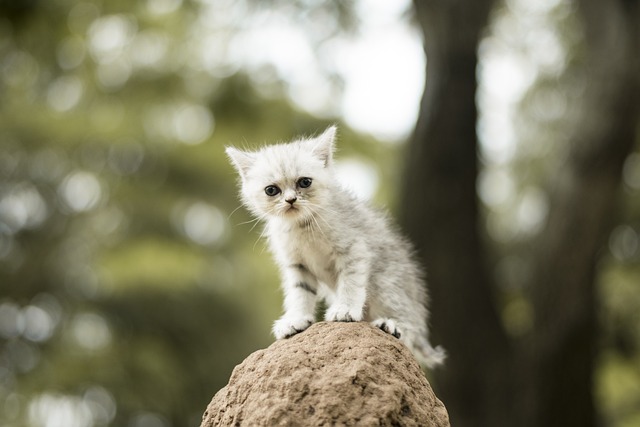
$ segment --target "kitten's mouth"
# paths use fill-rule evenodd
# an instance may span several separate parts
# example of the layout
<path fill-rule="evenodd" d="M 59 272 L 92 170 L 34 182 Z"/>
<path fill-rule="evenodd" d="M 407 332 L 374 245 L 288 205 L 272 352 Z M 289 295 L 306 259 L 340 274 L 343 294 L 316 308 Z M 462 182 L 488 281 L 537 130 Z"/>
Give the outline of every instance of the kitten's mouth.
<path fill-rule="evenodd" d="M 297 213 L 300 209 L 298 207 L 291 205 L 284 209 L 284 213 L 285 215 L 289 215 Z"/>
<path fill-rule="evenodd" d="M 308 219 L 309 213 L 304 207 L 300 206 L 296 206 L 294 205 L 283 210 L 281 214 L 283 218 L 293 221 L 299 222 L 300 221 L 305 221 Z"/>

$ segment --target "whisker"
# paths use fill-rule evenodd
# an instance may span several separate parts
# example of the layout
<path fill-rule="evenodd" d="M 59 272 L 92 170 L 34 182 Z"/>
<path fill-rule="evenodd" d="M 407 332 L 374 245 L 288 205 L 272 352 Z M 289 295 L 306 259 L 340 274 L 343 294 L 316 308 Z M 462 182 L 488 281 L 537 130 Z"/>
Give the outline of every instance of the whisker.
<path fill-rule="evenodd" d="M 266 230 L 266 226 L 262 231 L 261 233 L 254 243 L 252 250 L 255 251 L 256 246 L 259 241 L 264 237 Z M 262 254 L 266 245 L 264 245 L 261 251 L 261 255 Z"/>
<path fill-rule="evenodd" d="M 317 220 L 315 213 L 312 212 L 311 217 L 321 235 L 326 239 L 327 239 L 327 237 Z M 324 219 L 323 220 L 324 222 Z"/>
<path fill-rule="evenodd" d="M 234 225 L 237 226 L 243 225 L 255 222 L 257 222 L 261 219 L 259 218 L 255 218 L 253 219 L 236 224 Z"/>
<path fill-rule="evenodd" d="M 308 221 L 308 228 L 311 234 L 311 238 L 314 240 L 317 240 L 315 230 L 314 223 L 310 221 Z M 311 217 L 313 220 L 313 212 L 311 212 Z"/>
<path fill-rule="evenodd" d="M 338 212 L 334 210 L 328 208 L 321 205 L 310 202 L 307 201 L 306 204 L 315 209 L 318 209 L 323 211 L 326 213 L 333 215 L 337 215 Z M 321 213 L 319 212 L 315 212 L 319 214 Z M 329 225 L 328 222 L 327 225 Z"/>
<path fill-rule="evenodd" d="M 250 231 L 251 231 L 259 224 L 261 220 L 274 213 L 274 209 L 272 208 L 267 211 L 259 217 L 257 218 L 258 220 L 252 227 Z M 253 250 L 255 251 L 255 248 L 259 240 L 260 241 L 264 236 L 265 238 L 265 234 L 267 231 L 267 227 L 265 226 L 259 236 L 256 240 L 253 246 Z M 267 245 L 264 245 L 261 251 L 261 255 L 263 253 L 266 246 Z"/>
<path fill-rule="evenodd" d="M 249 232 L 253 231 L 258 224 L 259 224 L 262 219 L 266 218 L 267 214 L 265 214 L 255 219 L 255 224 L 250 228 Z M 252 222 L 251 220 L 250 222 Z"/>
<path fill-rule="evenodd" d="M 322 220 L 327 227 L 327 228 L 331 228 L 331 224 L 318 212 L 317 211 L 317 216 Z"/>
<path fill-rule="evenodd" d="M 243 206 L 241 203 L 238 207 L 237 207 L 228 215 L 227 220 L 230 220 L 231 216 Z"/>
<path fill-rule="evenodd" d="M 321 219 L 328 228 L 331 228 L 331 224 L 327 221 L 321 213 L 313 209 L 310 209 L 315 220 L 317 221 L 315 217 L 317 214 L 317 217 Z M 315 204 L 311 203 L 307 203 L 313 208 L 319 208 L 320 210 L 324 209 L 322 206 Z M 335 212 L 328 209 L 325 209 L 327 212 L 331 213 L 335 213 Z M 319 225 L 318 223 L 318 227 L 320 227 Z"/>

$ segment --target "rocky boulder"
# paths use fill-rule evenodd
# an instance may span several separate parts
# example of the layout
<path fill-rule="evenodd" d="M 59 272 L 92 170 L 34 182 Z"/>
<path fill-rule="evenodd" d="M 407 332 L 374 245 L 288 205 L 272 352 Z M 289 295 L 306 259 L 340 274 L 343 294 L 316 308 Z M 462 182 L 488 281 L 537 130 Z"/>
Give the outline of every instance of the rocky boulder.
<path fill-rule="evenodd" d="M 313 325 L 307 330 L 288 339 L 277 341 L 266 349 L 255 352 L 234 369 L 228 384 L 214 396 L 203 417 L 201 427 L 228 426 L 319 426 L 325 425 L 364 426 L 449 426 L 448 414 L 443 404 L 434 394 L 423 372 L 409 350 L 397 339 L 366 323 L 321 322 Z"/>

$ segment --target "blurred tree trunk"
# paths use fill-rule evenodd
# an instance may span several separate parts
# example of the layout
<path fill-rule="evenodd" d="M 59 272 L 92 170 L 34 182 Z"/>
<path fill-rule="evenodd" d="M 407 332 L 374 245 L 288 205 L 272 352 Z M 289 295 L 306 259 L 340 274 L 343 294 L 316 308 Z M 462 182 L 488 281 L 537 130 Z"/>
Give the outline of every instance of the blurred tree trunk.
<path fill-rule="evenodd" d="M 530 416 L 541 426 L 598 426 L 592 393 L 598 331 L 595 281 L 597 272 L 598 254 L 611 230 L 623 163 L 635 143 L 639 112 L 640 47 L 637 30 L 640 24 L 638 1 L 577 0 L 577 6 L 582 19 L 586 46 L 580 78 L 584 86 L 578 113 L 578 120 L 568 138 L 569 151 L 563 167 L 551 185 L 551 208 L 545 229 L 540 235 L 535 248 L 534 270 L 529 283 L 535 315 L 535 326 L 531 340 L 531 361 Z"/>
<path fill-rule="evenodd" d="M 571 146 L 565 165 L 550 189 L 552 203 L 547 225 L 536 244 L 534 263 L 537 267 L 529 282 L 536 319 L 534 331 L 524 345 L 509 338 L 503 328 L 493 294 L 493 279 L 486 268 L 477 197 L 476 77 L 477 47 L 491 7 L 491 0 L 452 1 L 448 0 L 414 1 L 416 16 L 422 28 L 427 59 L 427 80 L 418 121 L 407 155 L 400 218 L 406 231 L 412 236 L 427 267 L 430 285 L 433 340 L 444 345 L 450 354 L 446 367 L 434 373 L 439 394 L 449 409 L 453 426 L 594 426 L 596 422 L 592 393 L 592 378 L 597 334 L 594 284 L 597 254 L 609 230 L 623 162 L 634 142 L 638 115 L 638 1 L 577 0 L 585 28 L 584 89 L 579 122 L 567 143 Z"/>
<path fill-rule="evenodd" d="M 478 229 L 479 211 L 476 197 L 477 153 L 475 125 L 477 117 L 475 101 L 477 48 L 482 29 L 486 26 L 492 0 L 452 1 L 448 0 L 430 1 L 415 0 L 414 4 L 417 17 L 423 31 L 427 62 L 427 80 L 419 117 L 406 160 L 406 175 L 403 187 L 401 221 L 417 245 L 427 267 L 430 286 L 433 340 L 444 345 L 448 353 L 447 366 L 434 372 L 440 396 L 450 412 L 452 426 L 512 426 L 509 412 L 511 397 L 511 350 L 492 299 L 491 282 L 484 262 Z"/>

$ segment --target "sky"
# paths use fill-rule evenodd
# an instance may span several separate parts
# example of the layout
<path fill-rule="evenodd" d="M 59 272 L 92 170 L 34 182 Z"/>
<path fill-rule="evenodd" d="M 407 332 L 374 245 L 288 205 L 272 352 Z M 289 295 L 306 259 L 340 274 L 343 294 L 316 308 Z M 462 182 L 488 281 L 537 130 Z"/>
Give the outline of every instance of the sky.
<path fill-rule="evenodd" d="M 371 135 L 382 142 L 399 143 L 408 138 L 416 122 L 425 79 L 425 57 L 419 32 L 410 22 L 410 0 L 357 0 L 355 10 L 359 24 L 355 32 L 338 33 L 338 37 L 322 40 L 336 25 L 334 16 L 324 16 L 312 7 L 304 23 L 290 19 L 296 14 L 286 9 L 275 10 L 268 8 L 247 14 L 241 2 L 228 2 L 225 9 L 224 3 L 202 0 L 205 6 L 198 32 L 211 34 L 201 44 L 200 55 L 206 65 L 215 73 L 246 69 L 257 90 L 267 97 L 279 94 L 271 91 L 282 81 L 286 82 L 286 94 L 296 106 L 316 116 L 342 120 L 354 130 Z M 336 164 L 337 173 L 355 194 L 364 199 L 371 199 L 378 189 L 380 178 L 377 166 L 359 157 L 339 158 Z M 328 74 L 339 75 L 343 82 L 342 90 L 338 92 L 327 78 Z M 234 36 L 225 39 L 225 28 Z M 317 25 L 311 29 L 304 26 Z M 238 33 L 238 24 L 242 30 Z"/>
<path fill-rule="evenodd" d="M 185 78 L 191 101 L 179 105 L 160 106 L 150 111 L 145 120 L 145 128 L 153 139 L 178 140 L 186 144 L 198 144 L 208 139 L 215 130 L 215 119 L 206 106 L 207 85 L 244 69 L 257 90 L 265 97 L 280 97 L 284 81 L 284 92 L 296 106 L 314 115 L 332 120 L 343 120 L 353 129 L 373 136 L 382 142 L 395 143 L 406 141 L 415 125 L 425 81 L 426 62 L 420 32 L 411 22 L 411 0 L 357 0 L 354 4 L 358 25 L 356 31 L 337 31 L 336 17 L 312 0 L 301 2 L 309 6 L 301 10 L 287 2 L 271 3 L 266 7 L 246 0 L 198 0 L 202 5 L 188 40 L 180 42 L 191 70 L 207 71 L 213 78 L 203 79 Z M 499 165 L 508 164 L 515 154 L 517 135 L 513 127 L 515 107 L 535 79 L 539 70 L 550 70 L 556 73 L 563 67 L 563 52 L 552 27 L 548 25 L 546 16 L 559 0 L 545 0 L 535 7 L 523 0 L 507 0 L 503 19 L 494 19 L 493 31 L 480 45 L 478 106 L 480 111 L 478 131 L 483 160 Z M 163 66 L 171 42 L 160 32 L 146 31 L 136 34 L 135 25 L 125 15 L 98 18 L 89 29 L 89 52 L 98 62 L 98 81 L 106 87 L 116 87 L 127 80 L 133 69 Z M 344 180 L 360 183 L 356 192 L 367 199 L 376 192 L 378 178 L 374 168 L 356 159 L 347 159 L 341 170 L 353 179 Z M 60 79 L 51 89 L 52 107 L 64 111 L 76 104 L 82 88 L 77 81 Z M 494 204 L 509 198 L 508 175 L 501 173 L 484 181 L 481 194 L 503 195 L 502 199 L 485 200 Z M 170 14 L 181 6 L 182 0 L 148 0 L 146 11 L 152 15 Z M 128 46 L 131 57 L 124 61 L 122 53 Z M 340 88 L 330 79 L 338 75 L 342 83 Z"/>
<path fill-rule="evenodd" d="M 404 140 L 411 132 L 416 122 L 420 101 L 424 86 L 425 68 L 425 57 L 419 32 L 409 25 L 403 17 L 410 5 L 410 1 L 359 0 L 357 9 L 362 19 L 362 34 L 360 38 L 344 46 L 340 55 L 346 82 L 346 88 L 342 108 L 345 120 L 355 129 L 370 133 L 383 140 Z"/>
<path fill-rule="evenodd" d="M 319 116 L 341 115 L 349 126 L 359 131 L 371 134 L 383 141 L 396 142 L 406 138 L 414 126 L 424 85 L 425 59 L 419 32 L 408 24 L 407 12 L 411 1 L 358 0 L 355 11 L 361 23 L 356 33 L 322 45 L 321 50 L 317 52 L 307 30 L 281 14 L 266 10 L 243 21 L 244 32 L 227 46 L 223 46 L 224 41 L 216 34 L 220 49 L 226 49 L 230 70 L 240 66 L 253 72 L 256 82 L 267 93 L 271 81 L 269 73 L 263 72 L 266 64 L 275 68 L 275 75 L 288 82 L 288 95 L 297 106 Z M 323 68 L 336 73 L 344 79 L 344 91 L 341 95 L 333 92 L 323 73 Z M 309 21 L 319 23 L 317 34 L 322 34 L 335 18 L 314 16 Z M 228 18 L 228 25 L 238 25 L 232 14 Z M 213 55 L 211 45 L 207 44 L 206 51 Z"/>

